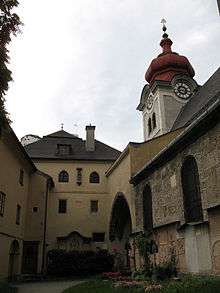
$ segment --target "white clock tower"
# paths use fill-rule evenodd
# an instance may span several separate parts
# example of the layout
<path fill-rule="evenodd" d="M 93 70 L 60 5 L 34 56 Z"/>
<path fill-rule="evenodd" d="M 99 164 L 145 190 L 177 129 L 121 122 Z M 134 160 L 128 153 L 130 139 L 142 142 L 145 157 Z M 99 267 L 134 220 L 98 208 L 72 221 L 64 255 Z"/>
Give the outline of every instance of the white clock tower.
<path fill-rule="evenodd" d="M 165 20 L 162 20 L 163 24 L 163 37 L 160 43 L 162 48 L 162 52 L 157 58 L 153 59 L 146 73 L 145 78 L 148 83 L 144 87 L 142 91 L 140 102 L 137 108 L 138 110 L 142 111 L 143 117 L 143 125 L 144 139 L 148 140 L 152 138 L 166 133 L 170 131 L 181 109 L 188 101 L 198 86 L 196 82 L 193 78 L 195 74 L 194 70 L 187 58 L 171 51 L 172 42 L 167 33 L 166 32 Z"/>

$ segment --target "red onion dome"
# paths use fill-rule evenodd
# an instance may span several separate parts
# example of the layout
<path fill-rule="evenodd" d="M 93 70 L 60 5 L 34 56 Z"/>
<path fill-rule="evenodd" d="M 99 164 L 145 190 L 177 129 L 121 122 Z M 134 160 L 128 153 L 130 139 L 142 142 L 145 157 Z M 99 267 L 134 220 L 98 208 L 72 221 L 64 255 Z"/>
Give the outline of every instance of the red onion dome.
<path fill-rule="evenodd" d="M 193 78 L 195 74 L 194 70 L 189 61 L 185 56 L 182 56 L 177 53 L 173 52 L 172 51 L 171 47 L 173 43 L 172 41 L 165 32 L 166 31 L 166 27 L 164 25 L 163 29 L 164 31 L 163 38 L 160 43 L 161 48 L 162 47 L 163 51 L 157 58 L 153 59 L 145 75 L 145 78 L 148 83 L 152 84 L 155 80 L 166 81 L 171 81 L 173 77 L 177 74 L 184 74 L 188 75 L 192 78 Z"/>

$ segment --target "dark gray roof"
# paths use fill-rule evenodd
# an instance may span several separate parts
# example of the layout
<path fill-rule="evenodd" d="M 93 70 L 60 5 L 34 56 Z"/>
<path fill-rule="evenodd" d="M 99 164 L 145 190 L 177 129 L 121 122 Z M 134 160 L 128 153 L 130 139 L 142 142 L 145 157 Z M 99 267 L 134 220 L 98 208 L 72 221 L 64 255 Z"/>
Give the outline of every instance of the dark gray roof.
<path fill-rule="evenodd" d="M 30 158 L 35 159 L 41 159 L 76 160 L 94 160 L 113 161 L 117 159 L 121 152 L 95 139 L 95 151 L 91 152 L 92 151 L 86 151 L 85 145 L 85 141 L 80 138 L 65 131 L 62 130 L 57 132 L 50 134 L 37 141 L 27 145 L 24 147 Z M 66 145 L 70 145 L 72 150 L 70 154 L 66 155 L 59 155 L 57 151 L 57 144 Z"/>
<path fill-rule="evenodd" d="M 193 95 L 189 101 L 182 109 L 176 120 L 173 125 L 172 130 L 173 130 L 189 125 L 192 121 L 198 117 L 217 99 L 218 93 L 220 93 L 220 66 L 216 71 L 208 80 L 204 85 L 199 88 L 197 92 Z"/>

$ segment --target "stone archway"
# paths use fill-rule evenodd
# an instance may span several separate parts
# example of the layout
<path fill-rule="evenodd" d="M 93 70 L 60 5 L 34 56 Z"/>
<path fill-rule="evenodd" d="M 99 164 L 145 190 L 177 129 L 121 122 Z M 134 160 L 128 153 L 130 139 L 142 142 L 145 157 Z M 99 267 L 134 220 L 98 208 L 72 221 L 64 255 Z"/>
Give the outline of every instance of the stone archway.
<path fill-rule="evenodd" d="M 9 265 L 8 278 L 11 279 L 15 279 L 16 277 L 19 273 L 19 259 L 20 251 L 19 242 L 17 240 L 13 240 L 10 247 L 9 254 Z"/>
<path fill-rule="evenodd" d="M 121 257 L 121 267 L 130 267 L 129 246 L 129 238 L 132 231 L 132 223 L 130 209 L 126 199 L 123 193 L 117 193 L 117 194 L 113 203 L 112 207 L 110 223 L 109 232 L 109 237 L 111 248 L 112 251 L 120 255 Z"/>

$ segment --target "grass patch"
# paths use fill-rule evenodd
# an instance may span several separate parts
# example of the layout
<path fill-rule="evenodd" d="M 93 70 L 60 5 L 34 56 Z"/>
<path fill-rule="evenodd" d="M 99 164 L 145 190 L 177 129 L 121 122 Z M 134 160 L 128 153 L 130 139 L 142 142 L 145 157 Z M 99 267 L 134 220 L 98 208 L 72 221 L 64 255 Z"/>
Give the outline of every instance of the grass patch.
<path fill-rule="evenodd" d="M 130 290 L 126 289 L 115 289 L 112 287 L 112 283 L 111 281 L 99 280 L 92 280 L 94 281 L 89 281 L 82 284 L 77 285 L 72 287 L 73 288 L 66 289 L 63 293 L 105 293 L 110 293 L 114 292 L 121 293 L 131 292 Z M 134 288 L 132 291 L 133 292 L 134 292 Z"/>
<path fill-rule="evenodd" d="M 161 283 L 163 287 L 161 290 L 153 291 L 151 292 L 158 293 L 220 293 L 220 278 L 216 277 L 204 277 L 186 276 L 180 281 L 175 281 L 163 282 Z M 62 293 L 122 293 L 135 293 L 144 292 L 144 290 L 140 288 L 129 288 L 131 289 L 125 288 L 113 288 L 113 281 L 97 280 L 92 280 L 84 283 L 72 287 L 72 288 L 67 289 Z"/>

